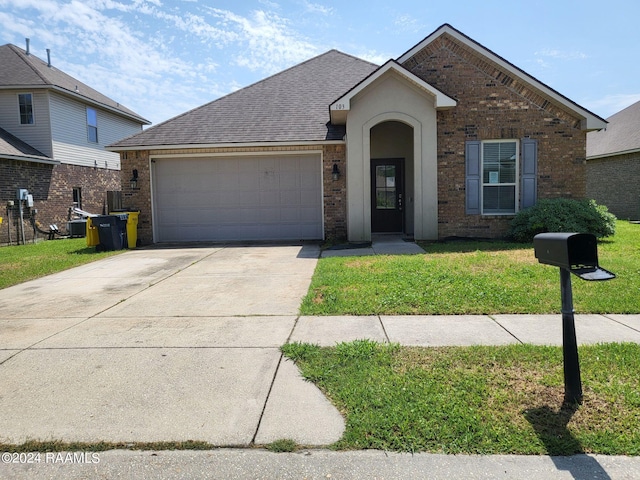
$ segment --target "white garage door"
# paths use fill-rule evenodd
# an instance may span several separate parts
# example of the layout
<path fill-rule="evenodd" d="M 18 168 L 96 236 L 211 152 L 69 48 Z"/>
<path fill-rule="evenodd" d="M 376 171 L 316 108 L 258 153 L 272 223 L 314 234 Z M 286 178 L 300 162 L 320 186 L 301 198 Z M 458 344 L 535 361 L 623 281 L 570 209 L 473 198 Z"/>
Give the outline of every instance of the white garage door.
<path fill-rule="evenodd" d="M 321 159 L 319 155 L 287 155 L 281 156 L 188 158 L 158 158 L 152 162 L 155 241 L 159 242 L 251 240 L 296 240 L 319 239 L 323 238 L 322 225 Z"/>

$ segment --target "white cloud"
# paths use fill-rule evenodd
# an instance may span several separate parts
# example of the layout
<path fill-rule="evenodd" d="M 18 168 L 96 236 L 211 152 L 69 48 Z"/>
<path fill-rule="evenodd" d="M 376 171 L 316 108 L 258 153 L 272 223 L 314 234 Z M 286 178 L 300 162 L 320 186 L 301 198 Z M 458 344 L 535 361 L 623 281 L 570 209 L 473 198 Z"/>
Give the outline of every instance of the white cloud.
<path fill-rule="evenodd" d="M 630 94 L 609 94 L 597 99 L 590 101 L 585 101 L 584 103 L 588 109 L 605 118 L 607 118 L 618 112 L 639 101 L 640 101 L 640 93 L 632 93 Z"/>
<path fill-rule="evenodd" d="M 396 17 L 394 21 L 394 26 L 399 29 L 406 33 L 415 33 L 423 31 L 424 27 L 422 23 L 417 20 L 414 16 L 408 14 L 404 14 Z"/>
<path fill-rule="evenodd" d="M 259 3 L 263 5 L 268 8 L 276 10 L 281 8 L 280 4 L 277 3 L 269 0 L 259 0 Z"/>
<path fill-rule="evenodd" d="M 364 60 L 368 61 L 377 65 L 381 65 L 385 63 L 393 57 L 373 50 L 366 51 L 355 54 L 355 56 Z"/>
<path fill-rule="evenodd" d="M 330 15 L 334 13 L 334 9 L 332 7 L 328 7 L 317 3 L 310 2 L 309 0 L 305 0 L 304 3 L 307 12 L 315 14 Z"/>
<path fill-rule="evenodd" d="M 241 51 L 235 56 L 234 64 L 256 71 L 258 70 L 268 74 L 273 74 L 300 61 L 305 60 L 318 53 L 317 48 L 294 31 L 289 28 L 287 20 L 273 13 L 269 13 L 261 10 L 253 11 L 250 17 L 243 17 L 232 12 L 213 8 L 208 8 L 212 15 L 217 18 L 236 32 Z"/>
<path fill-rule="evenodd" d="M 589 58 L 587 54 L 579 51 L 565 51 L 557 49 L 545 49 L 535 52 L 536 56 L 548 57 L 550 58 L 562 60 L 581 60 Z"/>

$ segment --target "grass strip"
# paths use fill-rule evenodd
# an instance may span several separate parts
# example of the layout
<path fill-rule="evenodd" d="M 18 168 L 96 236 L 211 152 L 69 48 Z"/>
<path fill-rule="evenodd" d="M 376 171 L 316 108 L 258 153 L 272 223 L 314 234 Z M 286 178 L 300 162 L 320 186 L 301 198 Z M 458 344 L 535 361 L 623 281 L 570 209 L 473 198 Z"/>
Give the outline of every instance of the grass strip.
<path fill-rule="evenodd" d="M 559 268 L 538 264 L 532 245 L 493 241 L 464 241 L 424 243 L 426 255 L 392 255 L 324 258 L 319 260 L 309 291 L 302 304 L 301 311 L 302 315 L 451 314 L 534 314 L 559 313 L 560 307 Z M 640 225 L 619 220 L 615 237 L 598 243 L 600 265 L 618 275 L 616 279 L 606 282 L 586 282 L 577 279 L 573 281 L 574 303 L 577 313 L 638 313 L 640 293 Z"/>
<path fill-rule="evenodd" d="M 24 245 L 0 247 L 0 289 L 54 273 L 110 256 L 124 252 L 125 250 L 102 252 L 96 252 L 95 247 L 87 247 L 85 238 L 75 238 L 71 239 L 59 239 Z"/>
<path fill-rule="evenodd" d="M 283 352 L 298 365 L 304 378 L 315 383 L 346 417 L 346 429 L 343 438 L 333 446 L 337 449 L 378 449 L 407 452 L 433 452 L 451 454 L 535 454 L 568 455 L 579 453 L 640 455 L 640 344 L 605 344 L 580 347 L 584 401 L 582 405 L 563 406 L 562 348 L 528 345 L 431 348 L 403 347 L 363 340 L 340 344 L 331 348 L 297 343 L 284 345 Z"/>

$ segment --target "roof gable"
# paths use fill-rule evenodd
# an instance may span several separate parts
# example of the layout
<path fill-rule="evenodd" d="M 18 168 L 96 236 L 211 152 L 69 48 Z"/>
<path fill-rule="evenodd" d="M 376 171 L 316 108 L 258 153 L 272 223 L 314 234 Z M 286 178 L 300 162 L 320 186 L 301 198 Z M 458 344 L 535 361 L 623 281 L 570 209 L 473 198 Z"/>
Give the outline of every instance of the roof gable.
<path fill-rule="evenodd" d="M 330 105 L 331 119 L 332 123 L 337 124 L 346 124 L 347 113 L 350 109 L 351 99 L 370 86 L 383 76 L 391 72 L 398 74 L 403 78 L 434 98 L 434 105 L 436 109 L 448 108 L 456 106 L 457 102 L 415 75 L 394 60 L 390 60 L 383 65 L 362 81 L 336 100 Z"/>
<path fill-rule="evenodd" d="M 43 88 L 51 88 L 63 94 L 95 105 L 121 116 L 126 117 L 147 126 L 150 122 L 122 105 L 37 57 L 11 44 L 0 45 L 0 89 L 28 88 L 32 89 Z"/>
<path fill-rule="evenodd" d="M 609 123 L 606 129 L 598 132 L 590 132 L 587 136 L 587 158 L 595 158 L 613 155 L 617 155 L 636 152 L 640 151 L 640 101 L 639 101 L 615 114 L 607 119 Z"/>
<path fill-rule="evenodd" d="M 218 146 L 256 143 L 319 142 L 342 140 L 344 133 L 344 127 L 331 124 L 327 107 L 333 100 L 374 71 L 378 66 L 335 50 L 327 52 L 258 82 L 206 104 L 109 146 L 110 150 L 134 149 L 140 147 L 166 148 L 167 146 L 212 145 Z"/>
<path fill-rule="evenodd" d="M 536 90 L 546 100 L 552 102 L 571 113 L 581 120 L 581 129 L 586 130 L 598 130 L 606 127 L 607 121 L 589 111 L 535 78 L 448 24 L 444 24 L 397 59 L 399 63 L 404 64 L 437 41 L 442 38 L 449 38 L 467 47 L 497 66 L 504 74 L 501 79 L 502 83 L 507 84 L 517 78 L 523 83 Z M 524 84 L 520 89 L 525 92 Z"/>

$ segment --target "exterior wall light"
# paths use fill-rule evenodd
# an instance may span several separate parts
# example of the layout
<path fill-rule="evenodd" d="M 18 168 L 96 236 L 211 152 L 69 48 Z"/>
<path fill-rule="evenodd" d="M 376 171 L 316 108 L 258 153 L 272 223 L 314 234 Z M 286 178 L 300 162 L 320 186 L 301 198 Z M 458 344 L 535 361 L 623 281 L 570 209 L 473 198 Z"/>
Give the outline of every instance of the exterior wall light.
<path fill-rule="evenodd" d="M 130 181 L 131 190 L 132 189 L 136 189 L 137 188 L 138 178 L 138 171 L 137 169 L 133 169 L 132 173 L 132 177 Z"/>
<path fill-rule="evenodd" d="M 332 178 L 335 182 L 336 181 L 338 180 L 340 176 L 340 172 L 337 164 L 335 163 L 334 162 L 332 169 Z"/>

